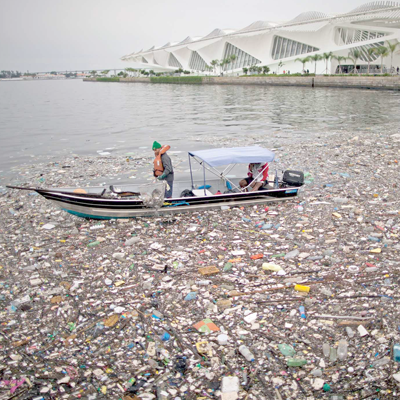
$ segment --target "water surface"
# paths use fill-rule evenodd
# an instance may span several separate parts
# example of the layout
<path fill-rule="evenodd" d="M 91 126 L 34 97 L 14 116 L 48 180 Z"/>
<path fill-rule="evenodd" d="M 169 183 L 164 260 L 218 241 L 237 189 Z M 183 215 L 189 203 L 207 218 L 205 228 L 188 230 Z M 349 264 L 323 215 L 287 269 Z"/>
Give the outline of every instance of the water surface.
<path fill-rule="evenodd" d="M 259 143 L 266 146 L 273 146 L 286 140 L 295 143 L 306 140 L 315 139 L 344 130 L 357 133 L 367 130 L 395 129 L 400 124 L 400 93 L 389 91 L 374 91 L 353 89 L 282 87 L 234 86 L 99 83 L 85 82 L 81 80 L 66 80 L 62 81 L 36 81 L 0 82 L 0 136 L 2 153 L 0 168 L 4 176 L 14 166 L 52 156 L 61 157 L 68 154 L 95 155 L 100 153 L 125 154 L 146 146 L 141 152 L 146 155 L 151 154 L 149 147 L 153 140 L 170 144 L 173 149 L 191 150 L 199 147 L 241 145 L 248 143 Z"/>

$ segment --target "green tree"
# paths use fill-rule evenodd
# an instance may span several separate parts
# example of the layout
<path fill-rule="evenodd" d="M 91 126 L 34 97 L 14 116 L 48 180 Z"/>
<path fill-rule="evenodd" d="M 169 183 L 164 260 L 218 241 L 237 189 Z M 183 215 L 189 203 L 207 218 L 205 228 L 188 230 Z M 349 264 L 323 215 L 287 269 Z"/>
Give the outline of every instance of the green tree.
<path fill-rule="evenodd" d="M 296 58 L 295 61 L 296 63 L 297 61 L 302 63 L 302 69 L 305 73 L 306 70 L 305 69 L 306 63 L 310 61 L 310 57 L 307 57 L 303 58 Z"/>
<path fill-rule="evenodd" d="M 270 72 L 270 68 L 267 66 L 263 66 L 262 69 L 263 74 L 268 74 Z"/>
<path fill-rule="evenodd" d="M 137 71 L 136 69 L 129 67 L 130 68 L 125 68 L 125 71 L 129 74 L 127 75 L 131 76 L 130 74 L 134 75 Z"/>
<path fill-rule="evenodd" d="M 214 59 L 216 60 L 212 60 L 210 63 L 213 68 L 214 74 L 216 74 L 216 67 L 220 65 L 218 60 Z"/>
<path fill-rule="evenodd" d="M 220 73 L 222 73 L 223 68 L 226 66 L 230 63 L 230 60 L 226 58 L 221 60 L 220 60 L 219 64 L 220 68 Z"/>
<path fill-rule="evenodd" d="M 379 46 L 378 48 L 375 48 L 375 53 L 379 56 L 381 57 L 381 65 L 380 70 L 382 74 L 383 72 L 383 59 L 389 55 L 389 51 L 387 47 L 383 46 Z"/>
<path fill-rule="evenodd" d="M 339 69 L 339 73 L 342 73 L 341 63 L 342 61 L 346 61 L 347 59 L 347 57 L 343 56 L 339 56 L 333 55 L 332 58 L 336 59 L 338 62 Z"/>
<path fill-rule="evenodd" d="M 390 70 L 392 73 L 393 63 L 393 55 L 397 47 L 400 43 L 399 42 L 395 43 L 393 43 L 387 42 L 387 46 L 389 53 L 390 51 L 391 59 L 391 65 Z"/>
<path fill-rule="evenodd" d="M 334 53 L 330 52 L 328 53 L 323 53 L 322 57 L 326 62 L 326 74 L 330 73 L 328 71 L 328 63 L 331 58 L 332 58 L 333 54 Z"/>
<path fill-rule="evenodd" d="M 309 57 L 311 61 L 314 61 L 315 68 L 314 73 L 314 75 L 316 75 L 317 63 L 319 61 L 322 59 L 322 56 L 318 54 L 316 54 L 314 55 Z"/>
<path fill-rule="evenodd" d="M 97 71 L 96 70 L 92 70 L 91 72 L 90 70 L 90 74 L 94 76 L 98 75 L 97 74 Z"/>
<path fill-rule="evenodd" d="M 50 74 L 53 75 L 57 75 L 57 72 L 55 71 L 51 71 Z"/>
<path fill-rule="evenodd" d="M 207 64 L 205 66 L 205 70 L 209 72 L 211 72 L 213 69 L 213 67 Z"/>
<path fill-rule="evenodd" d="M 154 70 L 150 70 L 149 73 L 151 75 L 155 75 L 155 74 Z"/>
<path fill-rule="evenodd" d="M 245 67 L 242 68 L 244 74 L 247 75 L 249 70 L 249 69 Z"/>
<path fill-rule="evenodd" d="M 368 66 L 368 75 L 370 72 L 370 62 L 371 64 L 373 54 L 375 54 L 375 48 L 373 47 L 371 47 L 367 49 Z"/>
<path fill-rule="evenodd" d="M 234 68 L 234 63 L 237 58 L 238 57 L 234 54 L 232 54 L 233 55 L 230 55 L 229 59 L 230 69 L 232 73 Z"/>
<path fill-rule="evenodd" d="M 354 68 L 353 73 L 358 73 L 357 70 L 357 63 L 359 58 L 360 60 L 361 55 L 361 51 L 357 49 L 353 49 L 349 52 L 348 59 L 349 59 L 353 62 Z"/>
<path fill-rule="evenodd" d="M 103 75 L 109 75 L 107 74 L 111 71 L 109 70 L 105 70 L 101 72 Z"/>
<path fill-rule="evenodd" d="M 282 59 L 278 64 L 277 74 L 279 75 L 279 69 L 285 65 L 282 61 Z"/>

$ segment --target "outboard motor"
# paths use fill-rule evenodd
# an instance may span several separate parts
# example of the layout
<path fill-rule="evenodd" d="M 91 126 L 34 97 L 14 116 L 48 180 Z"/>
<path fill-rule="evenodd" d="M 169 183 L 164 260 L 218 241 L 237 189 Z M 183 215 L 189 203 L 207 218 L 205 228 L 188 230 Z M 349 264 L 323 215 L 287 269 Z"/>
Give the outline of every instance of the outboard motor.
<path fill-rule="evenodd" d="M 283 175 L 282 181 L 289 186 L 293 186 L 298 187 L 304 185 L 304 173 L 300 171 L 288 170 L 286 170 Z"/>

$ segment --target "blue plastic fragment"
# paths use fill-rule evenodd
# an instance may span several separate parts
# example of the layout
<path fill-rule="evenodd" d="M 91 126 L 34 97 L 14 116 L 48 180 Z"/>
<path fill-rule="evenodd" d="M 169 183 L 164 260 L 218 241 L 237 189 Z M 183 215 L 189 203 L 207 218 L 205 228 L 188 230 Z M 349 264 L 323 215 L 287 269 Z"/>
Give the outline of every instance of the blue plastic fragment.
<path fill-rule="evenodd" d="M 197 292 L 192 292 L 188 293 L 184 300 L 189 301 L 189 300 L 193 300 L 197 298 Z"/>
<path fill-rule="evenodd" d="M 274 224 L 264 224 L 261 229 L 264 230 L 272 229 L 273 225 Z"/>

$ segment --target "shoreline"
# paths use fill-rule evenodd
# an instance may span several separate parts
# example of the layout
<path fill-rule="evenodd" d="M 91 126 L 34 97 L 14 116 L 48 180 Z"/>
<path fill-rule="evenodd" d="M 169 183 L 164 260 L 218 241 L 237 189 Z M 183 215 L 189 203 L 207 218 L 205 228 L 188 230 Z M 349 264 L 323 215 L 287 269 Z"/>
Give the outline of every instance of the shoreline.
<path fill-rule="evenodd" d="M 183 80 L 180 82 L 178 76 L 166 84 L 189 84 L 212 85 L 245 85 L 268 86 L 285 86 L 319 88 L 341 88 L 346 89 L 351 88 L 377 90 L 385 90 L 400 91 L 400 76 L 344 76 L 289 76 L 285 77 L 262 77 L 258 76 L 236 77 L 207 77 L 209 76 L 199 77 L 193 82 Z M 102 78 L 84 78 L 84 82 L 140 83 L 158 83 L 155 78 L 120 78 L 107 81 Z"/>

